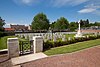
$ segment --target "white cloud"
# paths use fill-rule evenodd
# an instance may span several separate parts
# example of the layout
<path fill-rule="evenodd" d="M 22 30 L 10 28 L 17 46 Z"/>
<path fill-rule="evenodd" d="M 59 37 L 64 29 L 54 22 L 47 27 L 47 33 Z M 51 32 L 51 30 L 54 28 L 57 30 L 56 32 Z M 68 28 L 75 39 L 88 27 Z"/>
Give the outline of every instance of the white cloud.
<path fill-rule="evenodd" d="M 58 7 L 67 6 L 65 5 L 75 6 L 83 3 L 88 1 L 90 0 L 51 0 L 51 4 L 52 2 L 53 6 Z"/>
<path fill-rule="evenodd" d="M 33 0 L 23 0 L 21 1 L 25 4 L 30 4 Z"/>
<path fill-rule="evenodd" d="M 94 5 L 93 3 L 85 6 L 83 7 L 87 8 L 93 8 L 97 9 L 100 8 L 100 5 Z"/>
<path fill-rule="evenodd" d="M 40 0 L 12 0 L 17 4 L 21 4 L 30 5 L 35 4 Z"/>
<path fill-rule="evenodd" d="M 77 12 L 82 13 L 88 13 L 93 12 L 97 9 L 90 8 L 87 8 L 83 9 Z"/>
<path fill-rule="evenodd" d="M 83 6 L 85 7 L 77 12 L 82 13 L 90 13 L 95 14 L 99 14 L 100 12 L 99 7 L 100 9 L 100 5 L 88 4 L 90 5 Z"/>

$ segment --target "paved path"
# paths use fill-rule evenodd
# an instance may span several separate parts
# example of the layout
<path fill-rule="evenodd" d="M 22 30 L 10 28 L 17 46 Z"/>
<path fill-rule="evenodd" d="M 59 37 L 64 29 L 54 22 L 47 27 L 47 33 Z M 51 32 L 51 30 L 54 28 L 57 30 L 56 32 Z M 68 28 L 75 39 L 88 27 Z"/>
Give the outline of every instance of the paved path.
<path fill-rule="evenodd" d="M 3 54 L 1 55 L 0 56 L 0 67 L 12 67 L 11 60 L 8 59 L 8 54 Z"/>
<path fill-rule="evenodd" d="M 35 54 L 31 54 L 19 57 L 13 58 L 11 60 L 13 65 L 17 65 L 23 63 L 24 63 L 35 60 L 47 57 L 48 56 L 42 53 L 37 53 Z"/>
<path fill-rule="evenodd" d="M 60 55 L 54 56 L 49 57 L 37 60 L 22 64 L 20 65 L 23 67 L 100 67 L 100 46 L 96 46 L 96 47 L 89 48 L 81 51 L 75 52 L 73 53 Z"/>

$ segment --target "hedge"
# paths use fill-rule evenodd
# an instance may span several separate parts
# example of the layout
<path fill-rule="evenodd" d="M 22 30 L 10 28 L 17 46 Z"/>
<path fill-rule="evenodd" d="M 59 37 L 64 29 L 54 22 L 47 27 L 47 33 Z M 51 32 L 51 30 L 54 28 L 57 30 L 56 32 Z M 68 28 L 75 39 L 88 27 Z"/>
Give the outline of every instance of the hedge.
<path fill-rule="evenodd" d="M 74 38 L 70 40 L 64 41 L 58 41 L 54 42 L 52 41 L 48 41 L 44 42 L 43 47 L 43 49 L 44 51 L 49 49 L 52 48 L 61 46 L 66 45 L 67 45 L 79 42 L 91 40 L 98 39 L 100 38 L 100 35 L 95 35 L 97 36 L 92 36 L 79 38 Z"/>

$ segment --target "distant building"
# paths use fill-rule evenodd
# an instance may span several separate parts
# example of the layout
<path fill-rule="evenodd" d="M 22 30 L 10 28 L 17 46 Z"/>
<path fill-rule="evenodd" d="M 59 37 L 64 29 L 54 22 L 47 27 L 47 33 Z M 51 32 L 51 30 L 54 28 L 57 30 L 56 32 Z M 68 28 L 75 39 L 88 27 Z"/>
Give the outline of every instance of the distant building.
<path fill-rule="evenodd" d="M 10 23 L 10 27 L 16 31 L 14 32 L 24 32 L 28 31 L 28 26 L 22 25 L 11 25 Z"/>
<path fill-rule="evenodd" d="M 28 27 L 28 30 L 32 30 L 32 28 L 30 24 Z"/>
<path fill-rule="evenodd" d="M 14 32 L 16 30 L 12 28 L 4 28 L 5 30 L 5 32 Z"/>
<path fill-rule="evenodd" d="M 100 26 L 93 26 L 89 27 L 81 28 L 81 32 L 84 33 L 100 33 Z"/>

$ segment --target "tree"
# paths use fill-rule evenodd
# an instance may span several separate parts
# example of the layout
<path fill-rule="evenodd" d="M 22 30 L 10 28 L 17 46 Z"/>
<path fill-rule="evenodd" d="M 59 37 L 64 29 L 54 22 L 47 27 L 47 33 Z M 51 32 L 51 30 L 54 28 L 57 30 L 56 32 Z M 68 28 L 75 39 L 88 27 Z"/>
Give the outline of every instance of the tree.
<path fill-rule="evenodd" d="M 48 20 L 46 15 L 43 13 L 39 13 L 33 18 L 32 25 L 32 29 L 35 30 L 45 30 L 46 28 L 46 31 L 49 27 L 49 20 Z"/>
<path fill-rule="evenodd" d="M 69 23 L 67 19 L 63 17 L 60 17 L 60 19 L 57 19 L 56 23 L 54 25 L 54 29 L 59 30 L 68 29 Z"/>
<path fill-rule="evenodd" d="M 94 26 L 100 26 L 100 22 L 96 22 L 95 21 Z"/>
<path fill-rule="evenodd" d="M 54 29 L 54 26 L 56 22 L 55 21 L 51 23 L 53 24 L 50 24 L 51 29 Z"/>
<path fill-rule="evenodd" d="M 4 27 L 3 27 L 5 24 L 5 20 L 3 20 L 0 16 L 0 31 L 4 31 Z"/>
<path fill-rule="evenodd" d="M 87 19 L 88 20 L 83 20 L 81 19 L 80 21 L 81 27 L 89 27 L 89 20 Z"/>
<path fill-rule="evenodd" d="M 71 22 L 69 26 L 71 32 L 72 31 L 76 31 L 74 30 L 78 28 L 78 26 L 76 22 Z"/>

